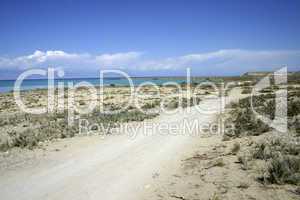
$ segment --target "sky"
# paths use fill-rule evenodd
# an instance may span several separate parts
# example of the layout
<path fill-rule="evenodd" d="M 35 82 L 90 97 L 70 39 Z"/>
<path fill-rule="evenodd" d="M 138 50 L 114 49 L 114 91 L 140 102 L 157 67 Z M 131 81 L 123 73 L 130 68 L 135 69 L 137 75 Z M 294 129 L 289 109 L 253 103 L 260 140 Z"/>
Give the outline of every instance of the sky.
<path fill-rule="evenodd" d="M 202 0 L 155 0 L 151 1 L 145 0 L 128 1 L 124 0 L 95 1 L 65 0 L 0 0 L 0 79 L 11 79 L 15 78 L 28 69 L 54 67 L 65 71 L 65 77 L 99 77 L 99 70 L 110 69 L 120 69 L 133 76 L 175 76 L 184 75 L 187 67 L 191 68 L 191 73 L 196 76 L 227 75 L 237 75 L 250 71 L 272 71 L 287 65 L 290 71 L 300 70 L 300 0 L 212 0 L 208 1 Z"/>

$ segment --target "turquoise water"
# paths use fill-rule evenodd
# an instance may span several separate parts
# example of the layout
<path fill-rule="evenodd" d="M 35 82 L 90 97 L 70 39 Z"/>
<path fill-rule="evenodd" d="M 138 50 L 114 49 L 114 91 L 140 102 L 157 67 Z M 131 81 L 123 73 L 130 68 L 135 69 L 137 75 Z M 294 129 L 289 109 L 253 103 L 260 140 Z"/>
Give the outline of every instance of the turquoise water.
<path fill-rule="evenodd" d="M 133 83 L 134 85 L 138 85 L 144 82 L 149 81 L 150 81 L 156 84 L 160 85 L 166 82 L 173 81 L 173 82 L 182 83 L 186 82 L 186 78 L 132 78 Z M 23 81 L 21 88 L 21 90 L 41 89 L 46 88 L 48 84 L 48 80 L 46 79 L 28 79 Z M 75 84 L 76 84 L 82 81 L 85 81 L 90 83 L 96 86 L 100 85 L 100 79 L 98 78 L 73 78 L 71 79 L 56 79 L 54 84 L 57 85 L 58 82 L 63 82 L 66 87 L 70 81 Z M 113 84 L 123 86 L 127 86 L 129 85 L 129 81 L 125 78 L 105 78 L 103 82 L 106 86 L 107 85 Z M 0 93 L 12 91 L 14 87 L 15 81 L 16 80 L 0 80 Z"/>

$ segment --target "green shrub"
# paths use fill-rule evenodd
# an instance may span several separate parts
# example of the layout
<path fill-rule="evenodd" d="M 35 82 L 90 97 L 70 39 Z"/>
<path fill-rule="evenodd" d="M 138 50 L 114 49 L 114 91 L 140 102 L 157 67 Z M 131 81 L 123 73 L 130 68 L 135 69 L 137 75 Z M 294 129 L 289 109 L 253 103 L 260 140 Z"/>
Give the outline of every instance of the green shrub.
<path fill-rule="evenodd" d="M 7 134 L 7 138 L 5 135 L 0 137 L 0 151 L 5 151 L 10 148 L 14 147 L 27 148 L 31 149 L 35 147 L 39 142 L 43 142 L 47 140 L 52 140 L 57 138 L 61 138 L 72 137 L 79 133 L 78 127 L 77 120 L 75 121 L 74 126 L 69 126 L 67 113 L 54 113 L 52 114 L 33 115 L 27 114 L 17 114 L 8 116 L 4 118 L 6 122 L 1 121 L 3 126 L 7 124 L 9 125 L 16 126 L 19 124 L 23 124 L 20 131 L 9 131 Z M 157 116 L 157 114 L 146 114 L 141 112 L 137 110 L 132 110 L 130 111 L 124 111 L 119 113 L 113 114 L 104 114 L 96 111 L 88 115 L 84 115 L 80 116 L 88 120 L 92 123 L 100 123 L 104 125 L 104 127 L 112 124 L 116 124 L 124 122 L 137 121 L 141 121 L 152 118 Z M 32 126 L 28 126 L 29 123 Z M 31 128 L 24 128 L 29 127 Z"/>
<path fill-rule="evenodd" d="M 83 100 L 79 100 L 79 105 L 81 106 L 86 105 L 86 102 Z"/>
<path fill-rule="evenodd" d="M 170 101 L 166 106 L 166 108 L 171 109 L 175 109 L 179 107 L 179 102 L 174 100 Z"/>
<path fill-rule="evenodd" d="M 238 158 L 238 161 L 241 165 L 241 169 L 246 170 L 250 169 L 249 162 L 250 158 L 249 160 L 249 157 L 244 154 L 242 155 L 240 155 L 236 158 Z"/>
<path fill-rule="evenodd" d="M 31 149 L 35 146 L 37 145 L 40 140 L 39 136 L 41 135 L 36 131 L 38 130 L 32 129 L 27 129 L 21 132 L 18 132 L 14 131 L 8 132 L 9 135 L 12 140 L 12 146 L 17 147 L 27 147 Z"/>
<path fill-rule="evenodd" d="M 267 139 L 267 140 L 256 145 L 252 153 L 252 157 L 256 159 L 269 159 L 277 156 L 278 154 L 279 153 L 285 155 L 291 155 L 295 156 L 300 155 L 300 146 L 299 141 L 294 139 L 295 138 L 287 137 L 279 137 L 277 138 L 271 139 Z"/>
<path fill-rule="evenodd" d="M 296 134 L 299 138 L 300 134 L 300 120 L 297 118 L 294 125 L 295 125 L 295 128 Z"/>
<path fill-rule="evenodd" d="M 264 150 L 265 152 L 266 144 L 264 143 L 260 143 L 262 144 L 258 144 L 256 145 L 254 150 L 252 154 L 252 157 L 256 159 L 265 159 L 265 155 Z"/>
<path fill-rule="evenodd" d="M 290 184 L 296 184 L 296 185 L 300 184 L 300 145 L 298 140 L 294 138 L 289 136 L 290 137 L 279 137 L 272 139 L 266 138 L 264 142 L 257 144 L 252 152 L 252 157 L 256 159 L 262 159 L 269 163 L 268 164 L 266 170 L 268 172 L 267 176 L 262 179 L 270 183 L 281 184 L 289 183 Z"/>
<path fill-rule="evenodd" d="M 291 117 L 296 116 L 300 114 L 300 101 L 298 100 L 290 100 L 288 103 L 288 116 Z"/>
<path fill-rule="evenodd" d="M 142 109 L 151 109 L 159 106 L 160 104 L 160 100 L 155 100 L 157 101 L 152 101 L 147 103 L 142 106 Z"/>
<path fill-rule="evenodd" d="M 270 130 L 269 126 L 265 124 L 260 120 L 255 118 L 255 117 L 251 109 L 241 109 L 240 111 L 239 109 L 233 119 L 233 123 L 235 124 L 235 136 L 238 137 L 248 135 L 252 135 L 254 136 L 259 135 Z"/>
<path fill-rule="evenodd" d="M 239 152 L 240 148 L 240 143 L 236 142 L 235 144 L 234 142 L 233 148 L 232 146 L 231 152 L 234 156 L 235 155 Z"/>
<path fill-rule="evenodd" d="M 250 87 L 244 87 L 241 93 L 244 94 L 250 94 L 252 92 L 252 88 Z"/>
<path fill-rule="evenodd" d="M 285 183 L 299 185 L 300 183 L 300 158 L 296 156 L 280 156 L 272 158 L 267 169 L 268 173 L 267 181 L 271 182 L 269 183 L 283 184 Z"/>

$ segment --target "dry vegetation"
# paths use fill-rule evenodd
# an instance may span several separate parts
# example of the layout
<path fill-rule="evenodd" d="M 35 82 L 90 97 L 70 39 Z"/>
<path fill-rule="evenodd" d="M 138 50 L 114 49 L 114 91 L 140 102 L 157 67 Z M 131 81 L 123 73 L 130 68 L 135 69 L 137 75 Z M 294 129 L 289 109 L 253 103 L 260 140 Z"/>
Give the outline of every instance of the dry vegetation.
<path fill-rule="evenodd" d="M 280 184 L 278 185 L 288 184 L 300 186 L 300 128 L 299 120 L 300 114 L 300 99 L 299 87 L 290 86 L 288 89 L 288 104 L 287 108 L 288 122 L 288 133 L 279 133 L 258 119 L 255 116 L 251 109 L 250 102 L 250 97 L 241 100 L 237 103 L 231 104 L 231 109 L 228 120 L 235 124 L 235 131 L 224 135 L 223 140 L 227 141 L 230 140 L 234 141 L 244 138 L 250 141 L 247 145 L 242 147 L 242 152 L 236 154 L 241 149 L 236 145 L 234 146 L 232 152 L 237 155 L 238 164 L 240 162 L 242 170 L 249 170 L 249 173 L 256 174 L 256 181 L 266 184 Z M 253 98 L 253 104 L 255 109 L 260 112 L 266 114 L 272 119 L 274 119 L 275 113 L 275 108 L 274 91 L 278 89 L 278 87 L 270 87 L 261 92 L 261 94 Z M 298 189 L 296 186 L 295 191 Z"/>
<path fill-rule="evenodd" d="M 37 115 L 22 113 L 14 102 L 14 98 L 12 93 L 8 93 L 0 94 L 0 151 L 6 151 L 13 147 L 27 148 L 31 149 L 41 144 L 46 141 L 50 141 L 56 139 L 72 137 L 78 134 L 79 121 L 76 119 L 73 126 L 68 125 L 68 112 L 66 108 L 68 107 L 68 92 L 65 88 L 64 102 L 65 112 L 56 112 Z M 105 114 L 100 112 L 100 106 L 99 102 L 91 114 L 80 114 L 75 112 L 76 118 L 87 119 L 90 125 L 96 123 L 110 129 L 118 127 L 118 124 L 136 121 L 141 121 L 153 118 L 157 116 L 161 106 L 167 109 L 174 109 L 181 107 L 193 106 L 201 101 L 201 97 L 205 92 L 200 93 L 194 98 L 188 99 L 184 96 L 181 101 L 178 97 L 171 97 L 166 100 L 163 105 L 161 99 L 170 95 L 181 95 L 177 89 L 173 87 L 160 87 L 160 99 L 157 95 L 155 88 L 147 87 L 143 87 L 139 94 L 147 94 L 145 99 L 142 95 L 139 104 L 143 112 L 136 108 L 134 104 L 129 105 L 127 109 L 114 114 Z M 130 87 L 123 87 L 112 86 L 104 88 L 104 111 L 117 111 L 122 109 L 128 104 L 130 96 Z M 38 90 L 25 91 L 21 92 L 21 97 L 27 107 L 35 108 L 47 105 L 47 90 L 38 89 Z M 83 88 L 78 90 L 75 95 L 75 105 L 84 109 L 92 101 L 91 96 L 87 90 Z M 92 130 L 99 134 L 104 134 L 109 133 L 102 130 L 97 130 L 100 128 L 96 126 Z M 100 94 L 97 94 L 97 98 L 100 99 Z M 54 105 L 57 107 L 57 100 Z M 57 90 L 55 94 L 57 99 Z"/>
<path fill-rule="evenodd" d="M 299 199 L 300 192 L 300 146 L 299 121 L 300 109 L 299 99 L 300 97 L 298 84 L 288 87 L 288 133 L 282 135 L 255 117 L 251 109 L 250 102 L 250 96 L 228 106 L 226 115 L 228 122 L 235 123 L 235 129 L 227 132 L 221 138 L 218 136 L 202 137 L 197 151 L 194 155 L 183 160 L 182 166 L 176 175 L 169 177 L 167 183 L 155 188 L 158 199 L 239 199 L 259 199 L 263 200 L 284 199 Z M 270 118 L 274 118 L 274 92 L 280 88 L 272 87 L 261 92 L 258 96 L 254 97 L 254 106 L 257 111 L 262 114 L 267 114 Z M 241 88 L 248 91 L 243 93 L 247 95 L 253 86 L 247 82 L 240 85 Z"/>

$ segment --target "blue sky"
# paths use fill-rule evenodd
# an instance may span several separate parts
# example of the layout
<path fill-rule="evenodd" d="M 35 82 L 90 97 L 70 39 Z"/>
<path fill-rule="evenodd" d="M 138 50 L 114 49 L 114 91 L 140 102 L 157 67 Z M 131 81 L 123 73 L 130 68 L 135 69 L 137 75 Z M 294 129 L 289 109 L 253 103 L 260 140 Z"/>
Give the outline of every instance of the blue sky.
<path fill-rule="evenodd" d="M 190 0 L 184 1 L 169 0 L 159 1 L 148 1 L 144 0 L 136 1 L 101 1 L 57 0 L 47 1 L 29 0 L 25 1 L 15 0 L 0 0 L 0 79 L 14 78 L 23 71 L 30 68 L 45 68 L 50 66 L 64 69 L 66 76 L 97 76 L 100 69 L 121 69 L 133 75 L 143 76 L 156 75 L 183 75 L 186 67 L 191 67 L 193 75 L 236 75 L 247 71 L 262 70 L 273 70 L 287 64 L 290 70 L 300 70 L 300 1 L 294 0 L 247 1 L 243 0 L 207 1 L 202 0 L 194 1 Z"/>

